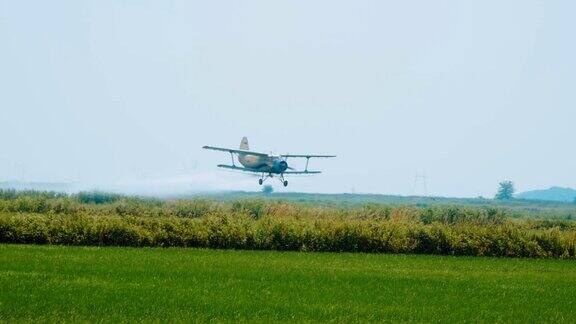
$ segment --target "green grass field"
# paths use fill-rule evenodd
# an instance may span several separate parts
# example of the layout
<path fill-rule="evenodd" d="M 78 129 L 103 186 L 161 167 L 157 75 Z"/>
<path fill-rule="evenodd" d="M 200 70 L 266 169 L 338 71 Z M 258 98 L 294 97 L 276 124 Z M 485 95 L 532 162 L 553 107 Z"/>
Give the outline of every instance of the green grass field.
<path fill-rule="evenodd" d="M 148 248 L 110 248 L 16 245 L 0 245 L 0 320 L 5 321 L 188 321 L 363 321 L 472 322 L 576 322 L 576 262 L 567 260 L 487 258 L 333 253 L 314 253 Z"/>

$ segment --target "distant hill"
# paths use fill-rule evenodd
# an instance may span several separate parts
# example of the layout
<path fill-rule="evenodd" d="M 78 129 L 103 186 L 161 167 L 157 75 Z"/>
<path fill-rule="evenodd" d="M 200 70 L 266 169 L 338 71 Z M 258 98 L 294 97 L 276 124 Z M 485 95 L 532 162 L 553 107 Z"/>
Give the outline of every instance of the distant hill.
<path fill-rule="evenodd" d="M 544 190 L 537 190 L 524 192 L 517 195 L 516 198 L 531 200 L 553 201 L 564 202 L 573 202 L 576 198 L 576 189 L 556 187 L 552 187 Z"/>

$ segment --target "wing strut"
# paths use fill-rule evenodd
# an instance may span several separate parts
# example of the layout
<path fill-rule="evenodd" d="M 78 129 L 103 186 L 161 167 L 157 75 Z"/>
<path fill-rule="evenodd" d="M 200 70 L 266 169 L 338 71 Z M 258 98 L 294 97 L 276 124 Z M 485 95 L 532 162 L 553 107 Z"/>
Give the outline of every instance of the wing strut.
<path fill-rule="evenodd" d="M 306 163 L 305 172 L 309 171 L 308 170 L 308 166 L 310 158 L 311 157 L 306 157 Z"/>
<path fill-rule="evenodd" d="M 235 163 L 234 158 L 232 150 L 230 153 L 232 162 L 232 164 L 235 168 Z"/>

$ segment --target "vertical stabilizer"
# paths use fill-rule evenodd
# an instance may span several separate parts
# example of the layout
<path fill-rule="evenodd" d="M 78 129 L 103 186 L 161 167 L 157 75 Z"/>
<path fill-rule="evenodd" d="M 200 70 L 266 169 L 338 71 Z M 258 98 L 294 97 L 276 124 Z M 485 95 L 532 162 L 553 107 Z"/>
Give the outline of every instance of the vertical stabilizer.
<path fill-rule="evenodd" d="M 239 149 L 240 148 L 242 150 L 249 150 L 249 145 L 247 137 L 243 137 L 241 141 Z"/>

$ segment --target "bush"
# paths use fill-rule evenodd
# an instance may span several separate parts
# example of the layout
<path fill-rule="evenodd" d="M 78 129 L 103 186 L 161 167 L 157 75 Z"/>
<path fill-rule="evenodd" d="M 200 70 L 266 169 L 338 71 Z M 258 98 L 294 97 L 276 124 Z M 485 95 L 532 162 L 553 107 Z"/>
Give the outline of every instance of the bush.
<path fill-rule="evenodd" d="M 138 246 L 169 246 L 304 251 L 330 251 L 490 256 L 574 258 L 576 247 L 576 222 L 564 218 L 548 219 L 513 219 L 517 216 L 504 208 L 438 205 L 407 206 L 374 204 L 348 205 L 293 203 L 259 199 L 247 199 L 228 202 L 217 202 L 205 199 L 179 200 L 166 201 L 93 192 L 69 196 L 64 194 L 34 192 L 0 191 L 0 243 L 15 243 Z"/>
<path fill-rule="evenodd" d="M 104 204 L 116 202 L 122 198 L 122 196 L 118 194 L 108 193 L 97 191 L 90 192 L 81 192 L 73 196 L 81 203 L 90 204 L 88 203 L 99 204 Z"/>
<path fill-rule="evenodd" d="M 451 255 L 576 258 L 576 230 L 562 230 L 557 227 L 546 229 L 534 229 L 527 226 L 510 223 L 485 225 L 469 224 L 448 225 L 440 223 L 427 224 L 391 221 L 319 219 L 300 220 L 270 216 L 255 219 L 248 215 L 213 214 L 199 219 L 172 217 L 155 218 L 147 217 L 41 215 L 4 213 L 0 215 L 0 243 L 24 243 L 47 244 L 132 246 L 184 246 L 214 248 L 280 250 L 299 251 L 377 252 L 384 253 L 409 253 Z"/>

